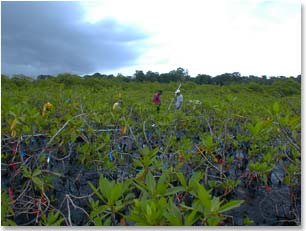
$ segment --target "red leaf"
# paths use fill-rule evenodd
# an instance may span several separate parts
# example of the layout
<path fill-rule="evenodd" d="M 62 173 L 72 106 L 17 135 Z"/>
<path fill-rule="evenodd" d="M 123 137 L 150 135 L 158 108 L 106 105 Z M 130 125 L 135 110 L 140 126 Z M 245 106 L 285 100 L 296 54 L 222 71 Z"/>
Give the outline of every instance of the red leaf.
<path fill-rule="evenodd" d="M 293 193 L 289 193 L 289 197 L 292 198 L 296 197 L 295 196 L 295 194 Z"/>
<path fill-rule="evenodd" d="M 120 224 L 124 226 L 128 226 L 128 225 L 124 218 L 121 218 L 120 220 Z"/>
<path fill-rule="evenodd" d="M 249 175 L 249 171 L 247 171 L 243 173 L 241 177 L 243 178 L 247 178 Z"/>
<path fill-rule="evenodd" d="M 38 209 L 33 209 L 33 214 L 38 215 L 40 212 Z"/>
<path fill-rule="evenodd" d="M 42 204 L 43 203 L 46 203 L 47 201 L 46 197 L 43 196 L 41 199 Z"/>
<path fill-rule="evenodd" d="M 269 193 L 273 191 L 272 190 L 268 185 L 264 185 L 266 186 L 263 186 L 264 190 Z"/>
<path fill-rule="evenodd" d="M 17 145 L 18 144 L 14 143 L 12 148 L 13 154 L 14 155 L 16 155 L 17 151 Z"/>
<path fill-rule="evenodd" d="M 13 195 L 13 191 L 11 187 L 9 187 L 8 190 L 9 197 L 11 201 L 14 201 Z"/>
<path fill-rule="evenodd" d="M 17 172 L 17 168 L 15 163 L 11 161 L 10 162 L 10 166 L 13 170 L 15 174 Z"/>

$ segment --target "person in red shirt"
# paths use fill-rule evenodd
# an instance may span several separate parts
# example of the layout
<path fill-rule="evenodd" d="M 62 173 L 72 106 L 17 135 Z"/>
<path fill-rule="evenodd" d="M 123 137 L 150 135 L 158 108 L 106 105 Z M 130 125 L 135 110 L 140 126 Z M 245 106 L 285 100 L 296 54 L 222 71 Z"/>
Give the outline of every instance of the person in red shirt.
<path fill-rule="evenodd" d="M 160 106 L 161 104 L 160 95 L 162 94 L 162 90 L 157 91 L 154 95 L 153 100 L 154 103 L 157 107 L 157 112 L 161 111 L 160 110 Z"/>

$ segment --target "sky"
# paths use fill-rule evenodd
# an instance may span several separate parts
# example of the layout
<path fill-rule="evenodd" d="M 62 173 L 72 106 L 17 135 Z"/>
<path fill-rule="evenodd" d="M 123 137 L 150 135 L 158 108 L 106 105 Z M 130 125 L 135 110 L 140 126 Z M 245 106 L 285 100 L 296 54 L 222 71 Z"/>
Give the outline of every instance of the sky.
<path fill-rule="evenodd" d="M 166 73 L 181 67 L 188 71 L 192 77 L 202 74 L 208 74 L 214 76 L 225 73 L 239 72 L 243 75 L 294 76 L 301 74 L 301 2 L 296 0 L 216 0 L 212 1 L 206 0 L 128 0 L 99 0 L 101 1 L 62 2 L 64 1 L 1 2 L 1 73 L 9 75 L 22 74 L 35 77 L 41 74 L 56 75 L 60 73 L 71 73 L 81 75 L 97 73 L 132 75 L 138 70 Z"/>

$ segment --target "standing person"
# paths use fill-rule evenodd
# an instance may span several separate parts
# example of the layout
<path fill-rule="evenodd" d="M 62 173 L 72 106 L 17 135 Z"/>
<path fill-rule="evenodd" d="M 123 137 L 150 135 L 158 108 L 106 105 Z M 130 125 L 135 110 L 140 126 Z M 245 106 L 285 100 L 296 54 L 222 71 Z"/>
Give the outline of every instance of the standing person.
<path fill-rule="evenodd" d="M 180 91 L 181 90 L 176 90 L 175 94 L 176 96 L 176 102 L 175 107 L 176 105 L 176 110 L 179 110 L 181 108 L 183 101 L 183 96 Z"/>
<path fill-rule="evenodd" d="M 162 90 L 157 91 L 154 95 L 153 100 L 154 103 L 157 107 L 157 112 L 161 111 L 160 110 L 160 106 L 161 104 L 160 95 L 162 94 Z"/>

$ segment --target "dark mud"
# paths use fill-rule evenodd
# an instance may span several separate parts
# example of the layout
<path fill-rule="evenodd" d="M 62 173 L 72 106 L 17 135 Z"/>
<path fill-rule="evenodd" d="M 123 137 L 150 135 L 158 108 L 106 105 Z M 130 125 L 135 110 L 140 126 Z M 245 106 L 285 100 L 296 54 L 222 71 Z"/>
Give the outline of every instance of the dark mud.
<path fill-rule="evenodd" d="M 22 195 L 27 179 L 23 177 L 20 171 L 21 163 L 33 169 L 39 166 L 43 169 L 57 174 L 50 177 L 50 187 L 45 193 L 51 201 L 52 207 L 58 210 L 67 217 L 69 211 L 72 224 L 77 226 L 92 225 L 89 221 L 88 216 L 90 210 L 88 198 L 96 198 L 88 184 L 90 182 L 97 186 L 101 173 L 111 180 L 122 180 L 135 177 L 141 169 L 132 167 L 133 158 L 139 158 L 139 153 L 131 138 L 127 137 L 119 140 L 113 148 L 126 154 L 108 156 L 109 161 L 116 165 L 111 169 L 107 168 L 104 163 L 94 163 L 87 165 L 81 164 L 78 159 L 82 153 L 77 153 L 76 145 L 68 144 L 65 149 L 70 155 L 66 158 L 60 158 L 65 154 L 53 153 L 45 153 L 35 154 L 44 149 L 47 142 L 45 137 L 34 137 L 19 144 L 18 150 L 13 150 L 17 143 L 8 139 L 2 141 L 2 153 L 12 153 L 13 158 L 6 157 L 2 163 L 1 176 L 1 184 L 2 190 L 7 192 L 10 187 L 14 193 L 14 199 L 18 198 L 21 204 L 31 198 L 36 198 L 41 195 L 32 187 Z M 289 188 L 283 183 L 285 174 L 283 170 L 284 161 L 275 167 L 269 178 L 268 188 L 259 183 L 256 179 L 250 184 L 247 179 L 247 144 L 241 144 L 240 149 L 235 150 L 231 147 L 227 148 L 226 155 L 239 160 L 228 166 L 224 173 L 229 178 L 240 182 L 234 190 L 225 195 L 217 188 L 212 191 L 213 196 L 222 196 L 226 199 L 240 199 L 245 201 L 241 206 L 226 213 L 227 218 L 222 225 L 229 226 L 233 225 L 276 226 L 299 225 L 301 218 L 301 187 Z M 35 215 L 22 212 L 26 209 L 16 203 L 15 208 L 16 213 L 13 219 L 18 225 L 36 225 Z M 142 145 L 150 145 L 151 148 L 164 146 L 163 138 L 150 129 L 146 134 L 146 139 L 141 140 Z M 164 155 L 158 152 L 157 159 L 163 162 L 162 169 L 176 166 L 179 162 L 176 155 Z M 200 169 L 196 169 L 205 172 L 209 175 L 202 181 L 204 185 L 220 176 L 214 169 Z M 180 169 L 188 179 L 194 172 L 194 166 L 184 163 Z M 178 132 L 176 136 L 177 142 L 185 136 L 184 132 Z M 238 159 L 239 153 L 244 153 L 242 158 Z M 246 223 L 247 218 L 253 222 Z M 194 147 L 190 152 L 196 152 Z M 11 163 L 15 163 L 15 170 Z M 69 197 L 74 203 L 69 202 Z M 158 135 L 158 139 L 153 138 Z"/>

